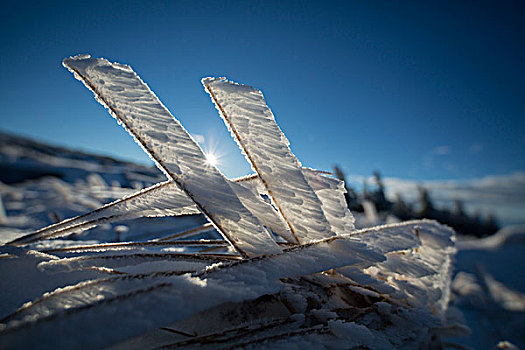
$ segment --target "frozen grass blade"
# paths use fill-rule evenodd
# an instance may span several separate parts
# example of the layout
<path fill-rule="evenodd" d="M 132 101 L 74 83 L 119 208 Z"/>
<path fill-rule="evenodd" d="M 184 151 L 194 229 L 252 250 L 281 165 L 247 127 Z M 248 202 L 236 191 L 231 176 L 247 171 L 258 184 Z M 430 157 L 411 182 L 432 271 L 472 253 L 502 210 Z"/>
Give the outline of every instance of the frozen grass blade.
<path fill-rule="evenodd" d="M 268 194 L 299 244 L 326 238 L 335 234 L 324 213 L 321 202 L 304 176 L 299 162 L 289 148 L 289 143 L 276 122 L 272 112 L 268 107 L 261 92 L 249 86 L 235 83 L 222 79 L 206 78 L 201 81 L 245 156 L 259 176 Z M 353 222 L 349 221 L 349 226 L 353 227 Z"/>
<path fill-rule="evenodd" d="M 22 245 L 45 239 L 61 237 L 75 233 L 79 233 L 101 224 L 143 217 L 174 216 L 201 213 L 195 205 L 183 192 L 179 190 L 176 184 L 170 181 L 166 181 L 155 185 L 129 196 L 115 201 L 88 213 L 51 225 L 19 238 L 9 243 L 13 245 Z"/>

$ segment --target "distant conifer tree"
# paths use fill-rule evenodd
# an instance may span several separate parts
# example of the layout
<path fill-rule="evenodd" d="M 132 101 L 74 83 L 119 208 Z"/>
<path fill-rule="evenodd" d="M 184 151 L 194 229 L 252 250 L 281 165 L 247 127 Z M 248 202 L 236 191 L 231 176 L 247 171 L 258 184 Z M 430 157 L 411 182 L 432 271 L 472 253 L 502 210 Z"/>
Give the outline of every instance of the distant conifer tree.
<path fill-rule="evenodd" d="M 460 199 L 454 199 L 453 203 L 454 207 L 454 214 L 457 216 L 465 216 L 465 213 L 463 203 Z"/>
<path fill-rule="evenodd" d="M 368 199 L 369 195 L 368 186 L 366 179 L 365 180 L 364 178 L 363 183 L 362 198 L 364 199 Z"/>
<path fill-rule="evenodd" d="M 434 206 L 432 202 L 428 191 L 425 187 L 421 186 L 418 186 L 418 189 L 420 196 L 419 200 L 420 204 L 420 209 L 418 215 L 423 218 L 435 219 L 434 215 L 435 211 Z"/>
<path fill-rule="evenodd" d="M 393 205 L 393 211 L 392 209 L 393 214 L 401 220 L 406 220 L 410 219 L 413 215 L 410 209 L 405 202 L 402 197 L 400 193 L 396 193 L 396 197 L 395 201 Z"/>
<path fill-rule="evenodd" d="M 485 226 L 487 231 L 486 235 L 490 235 L 493 234 L 499 230 L 499 225 L 495 216 L 492 212 L 488 214 L 487 219 Z"/>
<path fill-rule="evenodd" d="M 386 199 L 385 191 L 385 187 L 382 181 L 381 175 L 380 175 L 379 171 L 374 171 L 373 175 L 377 186 L 376 190 L 373 194 L 371 199 L 372 199 L 378 211 L 388 211 L 392 208 L 392 203 Z"/>

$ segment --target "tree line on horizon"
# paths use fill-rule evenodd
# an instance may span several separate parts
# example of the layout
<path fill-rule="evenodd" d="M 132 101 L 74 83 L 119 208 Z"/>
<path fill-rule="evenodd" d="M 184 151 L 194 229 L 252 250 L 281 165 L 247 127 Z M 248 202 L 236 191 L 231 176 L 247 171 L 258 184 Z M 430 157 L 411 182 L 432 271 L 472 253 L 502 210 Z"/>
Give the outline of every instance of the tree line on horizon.
<path fill-rule="evenodd" d="M 358 212 L 362 213 L 365 211 L 363 203 L 368 202 L 374 205 L 379 215 L 385 217 L 389 215 L 393 215 L 402 221 L 414 219 L 432 219 L 452 227 L 458 234 L 479 237 L 484 237 L 489 236 L 497 232 L 500 228 L 496 218 L 491 212 L 483 219 L 478 212 L 471 215 L 464 210 L 463 202 L 459 199 L 454 199 L 452 208 L 445 207 L 439 208 L 434 204 L 429 192 L 424 186 L 418 185 L 419 197 L 415 203 L 407 203 L 403 198 L 401 194 L 397 193 L 393 202 L 387 199 L 385 193 L 385 186 L 378 170 L 373 173 L 375 185 L 375 189 L 369 190 L 366 181 L 360 194 L 351 187 L 345 179 L 345 174 L 339 166 L 334 165 L 334 175 L 345 183 L 346 192 L 345 197 L 348 207 L 353 212 Z"/>

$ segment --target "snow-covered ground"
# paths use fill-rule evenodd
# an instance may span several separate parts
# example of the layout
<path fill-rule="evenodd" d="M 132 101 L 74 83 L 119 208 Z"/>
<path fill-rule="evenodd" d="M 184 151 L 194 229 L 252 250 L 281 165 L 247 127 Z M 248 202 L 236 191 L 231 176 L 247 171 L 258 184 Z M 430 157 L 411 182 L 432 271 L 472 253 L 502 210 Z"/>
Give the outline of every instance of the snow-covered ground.
<path fill-rule="evenodd" d="M 506 340 L 521 348 L 525 348 L 525 279 L 523 271 L 525 264 L 525 226 L 510 226 L 502 229 L 495 235 L 482 239 L 459 241 L 458 246 L 458 253 L 456 257 L 456 271 L 452 286 L 452 297 L 451 304 L 461 310 L 472 332 L 469 338 L 454 340 L 464 345 L 477 349 L 486 348 L 495 344 L 499 341 Z"/>

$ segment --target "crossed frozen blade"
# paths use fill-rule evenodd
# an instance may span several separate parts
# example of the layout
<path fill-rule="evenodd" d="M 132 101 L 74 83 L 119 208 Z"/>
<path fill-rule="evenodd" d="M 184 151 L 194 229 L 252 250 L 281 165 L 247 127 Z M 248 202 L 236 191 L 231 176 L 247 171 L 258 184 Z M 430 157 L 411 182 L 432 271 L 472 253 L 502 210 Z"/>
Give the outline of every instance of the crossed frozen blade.
<path fill-rule="evenodd" d="M 214 227 L 244 258 L 277 253 L 282 250 L 274 239 L 270 229 L 291 244 L 303 244 L 354 230 L 353 217 L 345 205 L 344 186 L 340 181 L 323 176 L 320 172 L 303 168 L 289 148 L 289 142 L 279 128 L 261 92 L 249 86 L 233 83 L 223 79 L 205 78 L 202 82 L 236 141 L 257 175 L 231 182 L 216 168 L 208 163 L 201 148 L 147 86 L 129 66 L 83 55 L 64 60 L 63 64 L 94 93 L 97 100 L 107 108 L 112 116 L 130 133 L 168 179 L 129 197 L 118 200 L 92 212 L 42 229 L 11 243 L 23 244 L 44 238 L 58 237 L 89 228 L 101 223 L 144 216 L 158 216 L 203 213 Z M 273 203 L 265 202 L 259 193 L 267 194 Z"/>

